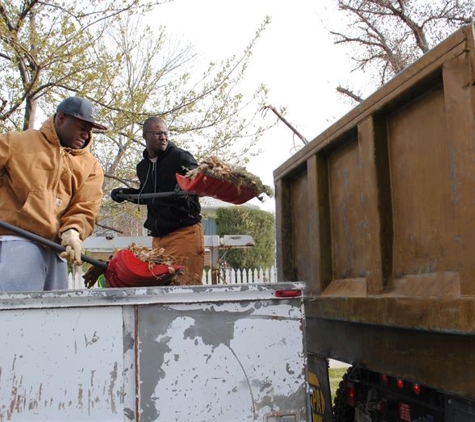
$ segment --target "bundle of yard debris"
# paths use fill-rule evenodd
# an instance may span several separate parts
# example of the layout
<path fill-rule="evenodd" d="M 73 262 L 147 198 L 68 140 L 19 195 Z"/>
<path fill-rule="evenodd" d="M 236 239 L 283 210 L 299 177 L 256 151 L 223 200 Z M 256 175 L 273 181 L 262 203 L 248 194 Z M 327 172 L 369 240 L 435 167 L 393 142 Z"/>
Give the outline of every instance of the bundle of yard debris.
<path fill-rule="evenodd" d="M 175 272 L 175 267 L 173 267 L 177 265 L 177 259 L 169 255 L 165 254 L 165 248 L 151 249 L 142 245 L 135 243 L 133 243 L 126 248 L 131 251 L 138 259 L 147 264 L 149 270 L 152 270 L 155 265 L 159 264 L 164 265 L 169 267 L 170 274 Z"/>
<path fill-rule="evenodd" d="M 167 254 L 166 256 L 164 248 L 156 249 L 151 249 L 135 243 L 133 243 L 125 249 L 116 250 L 110 258 L 106 271 L 100 268 L 92 266 L 89 269 L 83 276 L 86 288 L 91 288 L 98 282 L 100 287 L 134 287 L 157 286 L 174 284 L 176 276 L 180 274 L 183 266 L 177 265 L 177 259 Z"/>
<path fill-rule="evenodd" d="M 194 192 L 201 196 L 211 196 L 226 202 L 237 204 L 241 204 L 255 197 L 262 201 L 261 194 L 265 194 L 272 198 L 273 192 L 269 186 L 264 185 L 258 177 L 248 172 L 245 168 L 231 165 L 224 162 L 215 157 L 209 157 L 199 163 L 198 167 L 189 171 L 183 176 L 176 174 L 177 181 L 181 189 Z"/>

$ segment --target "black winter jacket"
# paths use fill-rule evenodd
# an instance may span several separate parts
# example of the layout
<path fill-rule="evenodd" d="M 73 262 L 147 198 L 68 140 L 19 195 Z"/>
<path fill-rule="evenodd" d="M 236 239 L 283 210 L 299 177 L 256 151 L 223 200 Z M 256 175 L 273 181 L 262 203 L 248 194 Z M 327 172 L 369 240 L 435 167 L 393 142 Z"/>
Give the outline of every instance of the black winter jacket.
<path fill-rule="evenodd" d="M 144 158 L 136 165 L 136 170 L 140 183 L 140 189 L 126 189 L 127 193 L 134 194 L 165 192 L 172 192 L 177 188 L 176 172 L 183 175 L 189 170 L 197 167 L 198 165 L 194 157 L 188 151 L 184 150 L 169 142 L 165 151 L 159 155 L 155 164 L 149 158 L 146 149 L 143 153 Z M 133 202 L 147 205 L 147 218 L 144 225 L 153 237 L 160 237 L 172 232 L 179 228 L 190 226 L 197 223 L 202 219 L 198 195 L 178 196 L 171 196 L 148 199 L 139 199 Z"/>

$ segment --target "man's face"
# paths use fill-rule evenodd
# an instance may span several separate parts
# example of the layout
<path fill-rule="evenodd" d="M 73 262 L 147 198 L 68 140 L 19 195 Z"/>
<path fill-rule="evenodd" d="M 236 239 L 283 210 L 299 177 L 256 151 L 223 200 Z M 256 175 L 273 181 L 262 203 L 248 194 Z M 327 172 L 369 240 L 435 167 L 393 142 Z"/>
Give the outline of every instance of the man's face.
<path fill-rule="evenodd" d="M 165 123 L 161 122 L 157 122 L 151 121 L 147 126 L 143 133 L 143 138 L 145 139 L 146 143 L 147 150 L 150 157 L 153 158 L 157 156 L 159 152 L 164 152 L 168 145 L 168 129 Z"/>
<path fill-rule="evenodd" d="M 59 112 L 55 118 L 55 126 L 57 134 L 63 146 L 75 149 L 83 149 L 89 140 L 92 128 L 92 123 L 86 122 L 69 115 Z"/>

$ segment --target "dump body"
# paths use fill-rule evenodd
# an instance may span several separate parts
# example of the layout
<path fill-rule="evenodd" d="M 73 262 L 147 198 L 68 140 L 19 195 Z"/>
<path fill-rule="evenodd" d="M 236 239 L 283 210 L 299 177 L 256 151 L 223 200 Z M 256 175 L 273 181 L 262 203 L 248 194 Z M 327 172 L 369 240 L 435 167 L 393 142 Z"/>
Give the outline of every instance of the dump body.
<path fill-rule="evenodd" d="M 0 294 L 0 421 L 141 421 L 272 421 L 291 420 L 297 422 L 307 421 L 306 357 L 304 339 L 303 295 L 279 299 L 278 291 L 303 291 L 304 283 L 280 283 L 272 285 L 223 286 L 209 287 L 166 287 L 135 289 L 105 289 L 27 294 Z"/>
<path fill-rule="evenodd" d="M 278 280 L 302 280 L 307 283 L 309 298 L 306 306 L 308 347 L 310 352 L 424 384 L 454 394 L 475 399 L 475 56 L 474 25 L 462 28 L 401 73 L 303 148 L 274 172 L 276 193 Z"/>

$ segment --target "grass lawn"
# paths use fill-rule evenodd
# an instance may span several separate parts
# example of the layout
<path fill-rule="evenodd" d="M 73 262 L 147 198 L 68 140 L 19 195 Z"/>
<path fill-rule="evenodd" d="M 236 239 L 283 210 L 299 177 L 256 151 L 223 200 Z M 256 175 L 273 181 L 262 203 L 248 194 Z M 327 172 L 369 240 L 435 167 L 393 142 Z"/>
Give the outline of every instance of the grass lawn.
<path fill-rule="evenodd" d="M 344 375 L 347 372 L 347 368 L 329 368 L 329 377 L 330 385 L 331 399 L 332 403 L 333 403 L 336 391 L 338 389 L 340 381 L 341 381 Z"/>

